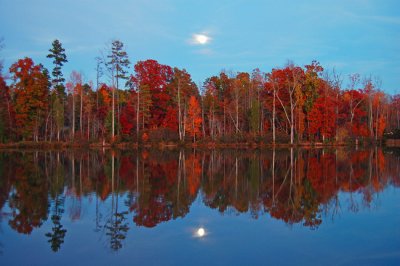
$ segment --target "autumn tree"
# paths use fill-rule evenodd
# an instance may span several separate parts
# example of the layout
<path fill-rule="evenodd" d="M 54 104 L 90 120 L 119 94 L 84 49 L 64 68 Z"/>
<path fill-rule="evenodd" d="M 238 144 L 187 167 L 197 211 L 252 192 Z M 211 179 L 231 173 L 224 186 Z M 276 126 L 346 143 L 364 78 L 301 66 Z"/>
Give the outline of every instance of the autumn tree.
<path fill-rule="evenodd" d="M 318 94 L 322 91 L 320 90 L 323 81 L 320 76 L 324 69 L 320 65 L 317 61 L 312 61 L 310 65 L 306 65 L 305 77 L 302 90 L 303 94 L 302 100 L 299 105 L 299 106 L 304 113 L 306 117 L 306 123 L 305 127 L 308 132 L 310 131 L 310 122 L 309 115 L 313 108 L 315 103 L 320 95 Z M 299 134 L 301 134 L 303 130 L 299 130 Z M 299 117 L 300 120 L 303 117 Z M 303 122 L 299 121 L 299 124 Z M 319 108 L 314 108 L 316 110 Z"/>
<path fill-rule="evenodd" d="M 0 142 L 4 142 L 8 141 L 12 138 L 12 134 L 14 122 L 14 110 L 13 105 L 11 99 L 9 88 L 6 84 L 0 72 Z"/>
<path fill-rule="evenodd" d="M 397 129 L 400 130 L 400 94 L 395 94 L 397 95 L 392 96 L 391 99 L 389 106 L 390 112 L 390 116 L 389 125 L 391 130 Z"/>
<path fill-rule="evenodd" d="M 290 128 L 290 144 L 294 144 L 295 124 L 295 109 L 299 101 L 301 90 L 302 79 L 304 78 L 304 71 L 300 67 L 290 64 L 284 69 L 286 77 L 286 81 L 284 87 L 279 89 L 277 94 L 277 98 L 282 107 Z M 288 99 L 287 103 L 284 103 L 282 99 L 282 94 L 287 95 Z"/>
<path fill-rule="evenodd" d="M 49 82 L 43 72 L 43 67 L 40 65 L 35 65 L 31 58 L 26 58 L 19 60 L 10 67 L 10 71 L 13 75 L 12 78 L 14 83 L 13 83 L 12 88 L 15 94 L 15 111 L 16 125 L 19 135 L 24 139 L 32 139 L 38 142 L 39 138 L 39 132 L 45 117 L 48 106 L 47 98 L 48 94 Z"/>
<path fill-rule="evenodd" d="M 284 74 L 282 70 L 278 69 L 274 69 L 270 72 L 272 73 L 267 74 L 268 81 L 265 85 L 266 94 L 271 96 L 272 98 L 272 109 L 271 113 L 272 113 L 271 117 L 272 123 L 271 121 L 272 131 L 272 143 L 275 144 L 276 140 L 276 131 L 277 109 L 277 93 L 279 89 L 282 85 L 284 81 Z"/>
<path fill-rule="evenodd" d="M 377 140 L 382 138 L 384 131 L 386 127 L 387 120 L 386 115 L 387 112 L 386 109 L 388 105 L 387 102 L 387 98 L 383 92 L 379 90 L 380 86 L 380 80 L 376 80 L 378 81 L 375 81 L 375 87 L 378 89 L 374 92 L 372 100 L 373 116 L 374 120 L 372 125 L 375 139 L 376 142 Z"/>
<path fill-rule="evenodd" d="M 324 141 L 328 138 L 333 138 L 336 134 L 336 129 L 337 125 L 336 121 L 337 113 L 337 97 L 335 89 L 330 85 L 332 84 L 327 76 L 326 80 L 318 78 L 316 81 L 317 89 L 317 97 L 314 101 L 310 110 L 309 109 L 307 114 L 308 122 L 308 131 L 311 136 L 315 136 L 315 134 Z"/>
<path fill-rule="evenodd" d="M 191 95 L 198 95 L 197 87 L 192 80 L 190 75 L 185 69 L 181 70 L 177 68 L 173 68 L 173 76 L 171 81 L 168 87 L 167 93 L 171 96 L 171 101 L 170 101 L 166 116 L 167 120 L 165 124 L 166 127 L 173 128 L 174 119 L 169 119 L 175 113 L 178 108 L 176 115 L 177 119 L 179 139 L 184 141 L 185 133 L 185 123 L 187 115 L 188 109 L 188 105 Z"/>
<path fill-rule="evenodd" d="M 186 130 L 193 139 L 193 142 L 197 141 L 196 140 L 196 136 L 200 135 L 201 129 L 202 120 L 201 115 L 201 111 L 199 103 L 195 96 L 191 96 L 189 100 L 188 113 L 188 117 L 186 121 Z"/>
<path fill-rule="evenodd" d="M 281 111 L 283 118 L 286 122 L 290 137 L 290 143 L 294 144 L 295 128 L 296 117 L 295 112 L 297 107 L 303 97 L 302 86 L 304 82 L 304 72 L 302 68 L 291 64 L 282 69 L 274 69 L 269 76 L 269 84 L 266 84 L 267 88 L 270 88 L 273 100 L 272 109 L 273 107 L 272 117 L 273 142 L 275 142 L 276 132 L 276 126 L 278 115 L 278 111 Z M 278 122 L 282 122 L 280 119 Z"/>
<path fill-rule="evenodd" d="M 103 142 L 105 141 L 105 139 L 107 131 L 106 124 L 106 120 L 108 113 L 110 113 L 112 99 L 111 98 L 111 89 L 105 84 L 101 84 L 103 85 L 99 88 L 98 95 L 98 109 L 96 113 L 96 119 L 98 120 L 99 124 L 99 130 L 98 135 L 100 135 Z"/>
<path fill-rule="evenodd" d="M 215 76 L 210 78 L 209 78 L 204 82 L 205 92 L 203 96 L 202 95 L 204 104 L 203 108 L 207 121 L 208 122 L 204 121 L 204 124 L 207 124 L 207 131 L 210 137 L 214 140 L 216 136 L 216 132 L 218 127 L 219 122 L 218 119 L 219 107 L 218 86 L 219 78 Z M 225 132 L 225 122 L 222 130 Z M 224 113 L 224 119 L 225 117 L 225 112 Z M 225 111 L 225 107 L 224 110 Z"/>
<path fill-rule="evenodd" d="M 134 130 L 136 118 L 136 109 L 135 109 L 133 101 L 129 101 L 126 106 L 124 106 L 121 110 L 121 114 L 120 118 L 121 128 L 122 134 L 127 135 L 132 135 L 133 133 L 132 131 Z"/>
<path fill-rule="evenodd" d="M 240 121 L 240 114 L 244 113 L 243 112 L 243 109 L 247 109 L 239 103 L 243 103 L 245 106 L 245 100 L 244 102 L 242 101 L 246 90 L 248 90 L 249 85 L 250 81 L 250 78 L 248 73 L 246 73 L 242 72 L 237 74 L 234 80 L 234 84 L 232 94 L 232 99 L 231 106 L 233 107 L 234 111 L 234 116 L 230 115 L 232 119 L 232 117 L 234 117 L 233 122 L 234 122 L 235 132 L 237 134 L 240 132 L 242 127 Z"/>
<path fill-rule="evenodd" d="M 167 113 L 167 107 L 172 97 L 167 92 L 167 86 L 171 81 L 173 74 L 172 68 L 166 65 L 159 64 L 156 60 L 147 60 L 145 61 L 139 61 L 134 67 L 135 71 L 135 75 L 131 76 L 130 82 L 131 82 L 132 91 L 135 95 L 137 99 L 137 134 L 139 130 L 139 124 L 142 124 L 142 128 L 147 127 L 151 129 L 156 129 L 162 126 Z"/>
<path fill-rule="evenodd" d="M 374 122 L 373 99 L 373 96 L 375 92 L 375 87 L 373 82 L 371 78 L 370 77 L 366 77 L 363 81 L 363 93 L 365 94 L 367 117 L 367 123 L 369 135 L 370 139 L 374 137 L 374 132 L 373 128 Z"/>
<path fill-rule="evenodd" d="M 204 125 L 207 125 L 207 130 L 213 140 L 218 135 L 223 135 L 230 134 L 236 129 L 234 121 L 235 122 L 236 107 L 234 99 L 234 78 L 230 78 L 223 70 L 218 76 L 213 76 L 205 81 L 204 84 L 205 91 L 203 97 L 203 106 L 205 117 Z M 236 92 L 239 92 L 240 88 L 236 87 Z M 231 124 L 230 121 L 233 121 Z"/>
<path fill-rule="evenodd" d="M 326 138 L 332 138 L 335 134 L 335 124 L 336 118 L 335 120 L 336 115 L 335 110 L 335 103 L 333 98 L 326 94 L 324 94 L 317 98 L 308 114 L 309 128 L 309 133 L 313 135 L 313 134 L 317 134 L 322 137 L 322 141 L 325 141 Z M 327 87 L 327 84 L 323 85 Z"/>

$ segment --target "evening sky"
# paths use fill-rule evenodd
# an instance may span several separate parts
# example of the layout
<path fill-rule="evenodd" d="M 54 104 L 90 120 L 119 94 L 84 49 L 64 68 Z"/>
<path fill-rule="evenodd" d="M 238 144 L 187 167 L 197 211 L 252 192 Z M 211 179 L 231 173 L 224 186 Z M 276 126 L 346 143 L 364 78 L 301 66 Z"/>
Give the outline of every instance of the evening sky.
<path fill-rule="evenodd" d="M 31 57 L 35 63 L 42 63 L 51 70 L 51 60 L 46 58 L 52 42 L 56 38 L 60 40 L 66 50 L 68 61 L 64 68 L 64 75 L 67 79 L 72 70 L 81 71 L 87 81 L 95 79 L 95 57 L 114 39 L 119 39 L 124 43 L 131 61 L 135 63 L 139 60 L 154 59 L 163 64 L 186 69 L 196 83 L 203 82 L 206 78 L 217 74 L 222 70 L 235 72 L 240 71 L 250 72 L 256 67 L 268 73 L 272 68 L 283 67 L 289 60 L 302 66 L 316 59 L 324 67 L 341 73 L 345 88 L 348 75 L 352 73 L 359 73 L 363 76 L 380 76 L 383 90 L 391 94 L 400 92 L 400 1 L 391 0 L 287 1 L 214 0 L 206 1 L 176 0 L 139 0 L 129 1 L 81 0 L 77 1 L 57 0 L 37 0 L 33 1 L 11 0 L 0 0 L 0 34 L 4 39 L 4 47 L 0 52 L 0 56 L 4 61 L 4 72 L 17 60 L 26 57 Z"/>

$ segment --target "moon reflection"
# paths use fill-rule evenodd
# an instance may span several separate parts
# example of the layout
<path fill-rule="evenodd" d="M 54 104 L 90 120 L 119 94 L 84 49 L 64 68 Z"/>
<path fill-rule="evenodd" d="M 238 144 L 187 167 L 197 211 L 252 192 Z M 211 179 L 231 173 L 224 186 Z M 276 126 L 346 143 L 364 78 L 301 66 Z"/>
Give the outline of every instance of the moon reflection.
<path fill-rule="evenodd" d="M 197 230 L 197 232 L 196 233 L 198 237 L 204 237 L 205 235 L 205 229 L 201 227 Z"/>
<path fill-rule="evenodd" d="M 198 238 L 204 238 L 208 233 L 204 227 L 199 227 L 195 229 L 191 232 L 193 232 L 192 235 L 193 237 Z"/>

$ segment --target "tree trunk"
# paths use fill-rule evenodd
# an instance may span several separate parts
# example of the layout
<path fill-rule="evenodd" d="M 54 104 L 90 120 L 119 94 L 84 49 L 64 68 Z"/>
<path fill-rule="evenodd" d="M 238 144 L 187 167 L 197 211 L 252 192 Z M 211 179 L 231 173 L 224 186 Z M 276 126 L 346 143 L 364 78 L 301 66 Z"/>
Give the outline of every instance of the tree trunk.
<path fill-rule="evenodd" d="M 202 109 L 201 107 L 202 117 L 202 128 L 203 138 L 205 138 L 205 118 L 204 111 L 203 96 L 201 99 Z"/>
<path fill-rule="evenodd" d="M 275 144 L 276 138 L 276 128 L 275 124 L 276 112 L 276 91 L 274 86 L 273 91 L 273 108 L 272 123 L 273 139 L 273 144 Z"/>
<path fill-rule="evenodd" d="M 136 116 L 137 124 L 136 128 L 137 138 L 137 143 L 139 139 L 139 124 L 140 124 L 139 120 L 140 104 L 140 91 L 138 87 L 137 94 L 137 109 Z"/>
<path fill-rule="evenodd" d="M 291 109 L 290 126 L 290 135 L 291 143 L 293 146 L 294 140 L 294 111 L 292 105 L 293 107 L 292 98 L 290 102 L 291 104 Z"/>
<path fill-rule="evenodd" d="M 113 85 L 112 92 L 112 141 L 114 141 L 115 129 L 115 88 Z"/>
<path fill-rule="evenodd" d="M 90 139 L 90 117 L 88 113 L 88 118 L 87 133 L 87 138 L 89 142 Z"/>
<path fill-rule="evenodd" d="M 80 130 L 82 136 L 83 133 L 83 87 L 81 87 L 80 98 Z"/>
<path fill-rule="evenodd" d="M 236 100 L 236 135 L 239 131 L 239 100 L 237 95 Z"/>
<path fill-rule="evenodd" d="M 178 85 L 178 116 L 178 122 L 179 138 L 181 142 L 183 140 L 182 123 L 181 105 L 180 92 L 180 80 L 179 78 Z"/>
<path fill-rule="evenodd" d="M 72 114 L 73 118 L 72 119 L 72 140 L 74 140 L 75 132 L 75 94 L 74 91 L 72 95 L 73 99 L 73 109 Z"/>

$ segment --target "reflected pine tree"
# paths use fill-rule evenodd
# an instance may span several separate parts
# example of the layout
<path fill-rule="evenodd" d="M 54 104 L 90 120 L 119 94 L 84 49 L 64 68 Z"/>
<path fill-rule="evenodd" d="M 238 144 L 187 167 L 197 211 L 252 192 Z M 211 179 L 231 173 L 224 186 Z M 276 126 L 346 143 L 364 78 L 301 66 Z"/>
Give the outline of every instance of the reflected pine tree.
<path fill-rule="evenodd" d="M 50 243 L 53 252 L 58 252 L 64 242 L 64 239 L 67 231 L 61 223 L 63 213 L 64 213 L 65 198 L 64 193 L 65 172 L 63 163 L 64 159 L 60 152 L 58 152 L 54 155 L 50 153 L 50 160 L 49 164 L 46 155 L 44 159 L 45 163 L 45 171 L 46 175 L 51 175 L 47 178 L 49 181 L 49 193 L 51 204 L 50 211 L 51 209 L 51 219 L 52 223 L 51 232 L 46 233 L 45 235 L 48 239 L 48 243 Z"/>
<path fill-rule="evenodd" d="M 63 226 L 61 223 L 62 214 L 64 213 L 64 197 L 59 197 L 58 195 L 54 201 L 54 206 L 52 210 L 51 220 L 53 224 L 51 229 L 52 231 L 45 234 L 45 236 L 49 238 L 48 242 L 51 244 L 51 249 L 55 252 L 59 251 L 59 250 L 61 246 L 64 242 L 64 240 L 67 230 L 63 228 Z"/>
<path fill-rule="evenodd" d="M 111 177 L 111 198 L 112 196 L 111 205 L 111 217 L 107 221 L 104 227 L 107 235 L 109 239 L 110 248 L 114 251 L 118 251 L 122 246 L 122 242 L 126 237 L 129 228 L 126 216 L 129 213 L 126 211 L 118 211 L 119 203 L 119 193 L 120 187 L 119 171 L 119 164 L 117 160 L 117 171 L 115 165 L 115 157 L 114 152 L 112 152 L 110 161 L 111 167 L 108 165 L 105 170 L 109 177 Z M 117 177 L 115 177 L 116 171 L 117 173 Z"/>
<path fill-rule="evenodd" d="M 118 212 L 117 209 L 116 210 L 112 215 L 111 219 L 109 219 L 105 225 L 106 233 L 106 234 L 109 238 L 110 248 L 115 251 L 118 251 L 121 247 L 122 249 L 122 241 L 125 240 L 127 232 L 128 232 L 129 228 L 126 216 L 129 213 L 126 211 L 122 212 Z"/>

